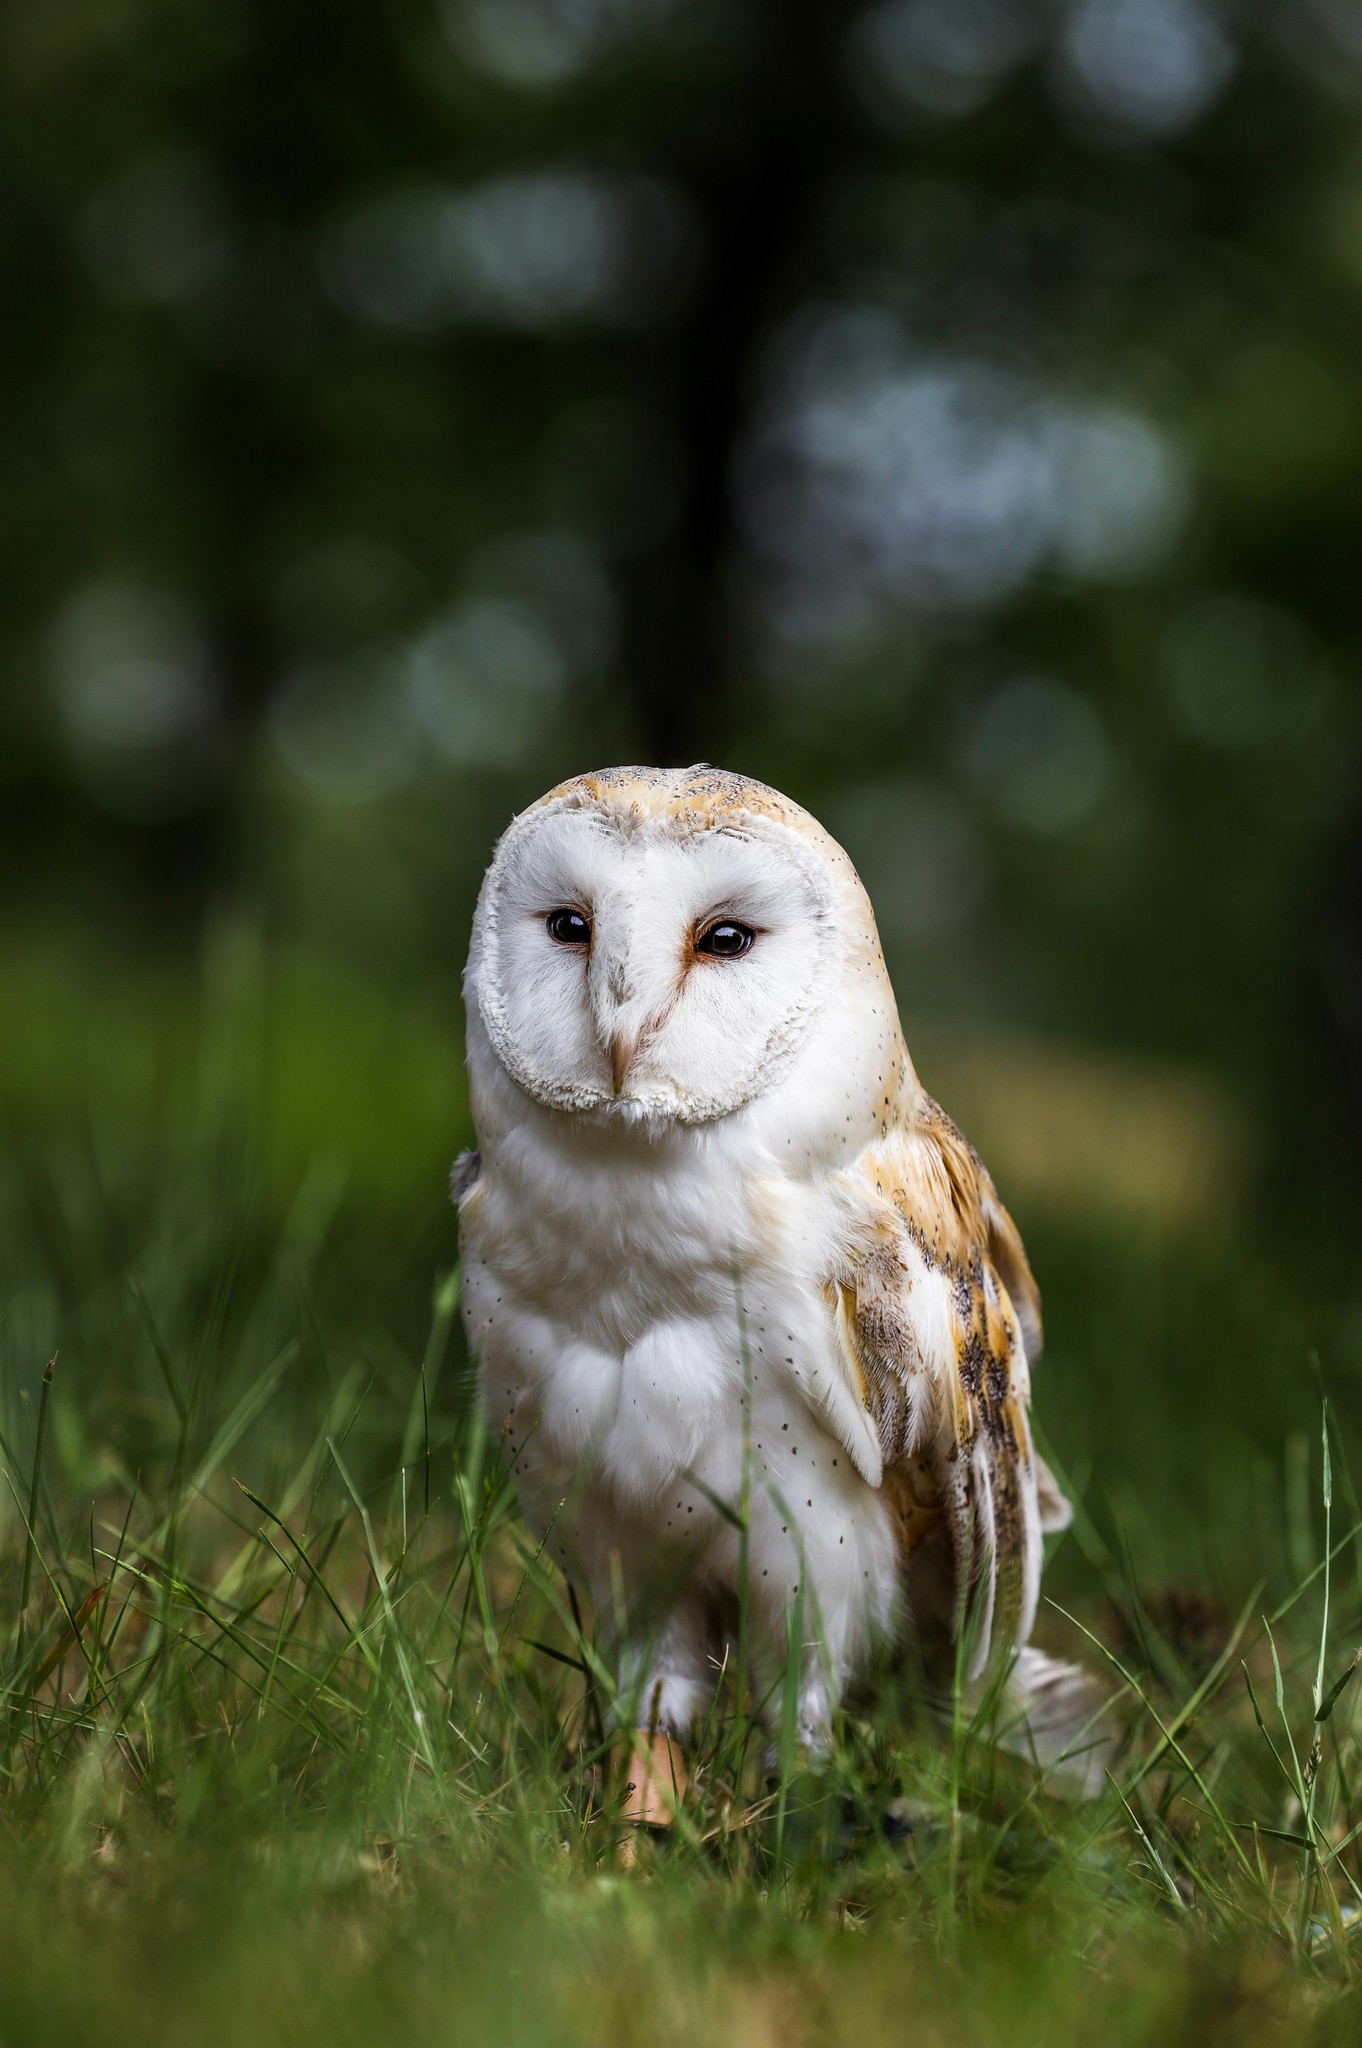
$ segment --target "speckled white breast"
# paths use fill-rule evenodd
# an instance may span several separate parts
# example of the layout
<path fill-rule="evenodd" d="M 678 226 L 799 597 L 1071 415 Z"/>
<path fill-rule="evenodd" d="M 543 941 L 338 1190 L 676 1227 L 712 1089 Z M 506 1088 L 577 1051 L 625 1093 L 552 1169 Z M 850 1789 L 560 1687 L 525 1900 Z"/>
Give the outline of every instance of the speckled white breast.
<path fill-rule="evenodd" d="M 566 1172 L 552 1122 L 536 1132 L 533 1118 L 497 1156 L 464 1206 L 465 1312 L 493 1426 L 504 1433 L 526 1519 L 538 1535 L 552 1524 L 550 1548 L 601 1609 L 618 1572 L 631 1598 L 650 1589 L 737 1591 L 740 1538 L 709 1496 L 739 1509 L 748 1444 L 750 1593 L 770 1647 L 779 1655 L 788 1611 L 798 1588 L 839 1682 L 863 1660 L 876 1634 L 892 1626 L 898 1580 L 888 1508 L 822 1424 L 809 1390 L 839 1384 L 830 1314 L 810 1269 L 808 1244 L 795 1242 L 799 1219 L 751 1178 L 731 1172 L 722 1142 L 612 1144 L 594 1159 L 576 1131 Z M 750 1387 L 751 1424 L 745 1433 L 745 1394 Z"/>

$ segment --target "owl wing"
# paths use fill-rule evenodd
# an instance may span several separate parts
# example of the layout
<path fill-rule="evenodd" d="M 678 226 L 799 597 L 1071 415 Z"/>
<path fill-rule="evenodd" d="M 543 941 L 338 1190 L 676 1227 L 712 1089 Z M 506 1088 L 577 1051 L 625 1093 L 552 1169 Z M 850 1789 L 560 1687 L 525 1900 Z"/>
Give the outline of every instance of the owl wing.
<path fill-rule="evenodd" d="M 1030 1364 L 1041 1351 L 1040 1301 L 1021 1240 L 983 1164 L 958 1128 L 930 1097 L 918 1093 L 906 1120 L 870 1147 L 838 1178 L 844 1228 L 825 1295 L 834 1314 L 839 1362 L 879 1452 L 879 1475 L 858 1457 L 863 1473 L 891 1497 L 905 1565 L 920 1551 L 946 1554 L 952 1624 L 968 1600 L 975 1630 L 971 1677 L 988 1665 L 991 1645 L 1004 1648 L 1028 1635 L 1038 1598 L 1042 1530 L 1066 1525 L 1069 1508 L 1033 1446 L 1029 1422 Z"/>

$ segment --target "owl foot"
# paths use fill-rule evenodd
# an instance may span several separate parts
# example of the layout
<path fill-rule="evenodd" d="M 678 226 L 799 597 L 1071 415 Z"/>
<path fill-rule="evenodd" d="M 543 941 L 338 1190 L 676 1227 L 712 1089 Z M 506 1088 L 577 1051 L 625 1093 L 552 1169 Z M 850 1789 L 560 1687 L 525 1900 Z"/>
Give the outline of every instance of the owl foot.
<path fill-rule="evenodd" d="M 613 1762 L 625 1782 L 621 1818 L 635 1826 L 662 1828 L 671 1826 L 688 1783 L 682 1749 L 667 1733 L 659 1731 L 637 1730 L 616 1747 Z"/>
<path fill-rule="evenodd" d="M 801 1705 L 795 1731 L 794 1751 L 791 1761 L 794 1772 L 818 1773 L 827 1764 L 832 1754 L 832 1731 L 826 1700 L 820 1693 Z M 762 1757 L 763 1774 L 769 1788 L 774 1788 L 781 1776 L 781 1743 L 767 1745 Z"/>
<path fill-rule="evenodd" d="M 831 1744 L 826 1735 L 817 1735 L 810 1741 L 801 1734 L 790 1759 L 790 1776 L 818 1776 L 824 1771 L 831 1758 Z M 762 1751 L 762 1769 L 763 1779 L 768 1791 L 774 1791 L 780 1783 L 782 1774 L 782 1754 L 780 1744 L 770 1744 Z"/>

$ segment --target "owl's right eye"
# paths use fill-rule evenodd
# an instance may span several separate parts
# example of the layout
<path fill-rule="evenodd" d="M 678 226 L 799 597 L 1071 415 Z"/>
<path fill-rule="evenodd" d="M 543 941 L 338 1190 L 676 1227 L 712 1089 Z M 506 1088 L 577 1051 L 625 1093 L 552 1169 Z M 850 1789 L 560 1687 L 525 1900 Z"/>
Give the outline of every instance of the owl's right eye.
<path fill-rule="evenodd" d="M 563 906 L 549 913 L 546 920 L 546 927 L 549 935 L 556 943 L 567 946 L 589 946 L 591 938 L 591 925 L 589 919 L 578 909 Z"/>

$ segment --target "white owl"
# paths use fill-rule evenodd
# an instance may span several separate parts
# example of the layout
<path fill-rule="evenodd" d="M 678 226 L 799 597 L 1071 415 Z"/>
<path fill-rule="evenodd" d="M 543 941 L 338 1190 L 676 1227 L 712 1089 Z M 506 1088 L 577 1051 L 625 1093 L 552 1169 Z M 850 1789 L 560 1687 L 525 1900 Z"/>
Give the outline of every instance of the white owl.
<path fill-rule="evenodd" d="M 630 1811 L 659 1819 L 682 1776 L 680 1748 L 729 1661 L 744 1557 L 756 1678 L 787 1669 L 787 1631 L 798 1614 L 799 1724 L 805 1744 L 824 1743 L 836 1701 L 888 1639 L 949 1643 L 964 1605 L 972 1606 L 971 1676 L 1027 1640 L 1037 1605 L 1043 1531 L 1064 1526 L 1069 1511 L 1031 1441 L 1029 1368 L 1040 1348 L 1039 1300 L 1019 1236 L 977 1154 L 918 1082 L 903 1039 L 869 901 L 848 857 L 807 812 L 765 785 L 704 766 L 681 771 L 617 768 L 567 781 L 516 818 L 498 844 L 479 897 L 465 982 L 471 1103 L 479 1150 L 456 1168 L 465 1269 L 464 1312 L 492 1423 L 503 1432 L 524 1513 L 608 1626 L 616 1616 L 621 1697 L 649 1745 Z M 1026 1650 L 1011 1675 L 1036 1748 L 1052 1756 L 1073 1725 L 1071 1671 Z"/>

